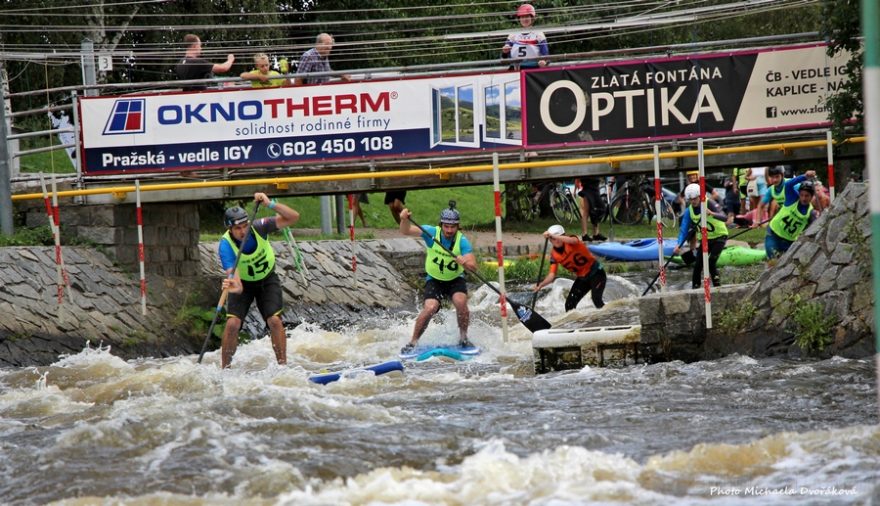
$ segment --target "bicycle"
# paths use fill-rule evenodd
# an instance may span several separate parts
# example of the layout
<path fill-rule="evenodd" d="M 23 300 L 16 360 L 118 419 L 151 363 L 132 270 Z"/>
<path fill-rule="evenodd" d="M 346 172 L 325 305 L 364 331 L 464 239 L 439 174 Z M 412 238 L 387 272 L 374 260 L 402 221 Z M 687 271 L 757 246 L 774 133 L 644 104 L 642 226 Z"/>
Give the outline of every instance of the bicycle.
<path fill-rule="evenodd" d="M 628 178 L 612 199 L 610 207 L 610 214 L 615 223 L 627 225 L 635 225 L 641 223 L 646 216 L 651 220 L 655 219 L 654 191 L 652 182 L 643 175 L 639 175 Z M 661 222 L 664 227 L 673 228 L 678 225 L 678 217 L 673 207 L 665 198 L 660 198 L 661 210 Z"/>
<path fill-rule="evenodd" d="M 549 191 L 550 205 L 553 213 L 558 222 L 565 222 L 572 223 L 579 222 L 581 213 L 580 206 L 575 198 L 572 190 L 566 184 L 559 182 L 553 184 Z"/>

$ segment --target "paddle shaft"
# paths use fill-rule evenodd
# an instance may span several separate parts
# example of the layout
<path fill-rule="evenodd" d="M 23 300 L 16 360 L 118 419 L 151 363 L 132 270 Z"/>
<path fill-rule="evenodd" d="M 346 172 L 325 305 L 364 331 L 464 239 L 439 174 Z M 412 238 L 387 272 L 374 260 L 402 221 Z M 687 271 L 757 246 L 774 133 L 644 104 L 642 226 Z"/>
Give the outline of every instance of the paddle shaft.
<path fill-rule="evenodd" d="M 229 291 L 226 287 L 222 292 L 218 303 L 215 309 L 214 315 L 201 349 L 197 363 L 201 363 L 214 328 L 217 322 L 220 312 L 225 304 Z M 247 234 L 238 250 L 232 270 L 228 276 L 229 279 L 233 278 L 238 267 L 244 245 L 252 232 L 253 226 L 253 222 L 258 212 L 260 205 L 259 200 L 255 205 L 253 213 L 249 220 L 250 225 Z"/>
<path fill-rule="evenodd" d="M 537 285 L 540 282 L 544 263 L 546 256 L 549 242 L 549 238 L 545 238 L 544 246 L 543 247 L 543 251 L 535 284 Z M 531 305 L 531 309 L 534 310 L 537 298 L 537 290 L 533 294 Z"/>

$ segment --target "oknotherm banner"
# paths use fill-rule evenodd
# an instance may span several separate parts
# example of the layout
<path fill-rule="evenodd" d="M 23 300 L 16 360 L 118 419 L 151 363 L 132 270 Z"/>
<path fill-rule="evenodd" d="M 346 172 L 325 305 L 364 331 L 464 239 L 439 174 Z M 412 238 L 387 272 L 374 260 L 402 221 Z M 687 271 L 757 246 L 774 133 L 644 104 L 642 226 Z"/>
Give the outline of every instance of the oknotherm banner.
<path fill-rule="evenodd" d="M 530 148 L 554 146 L 728 135 L 777 130 L 789 130 L 829 124 L 824 102 L 826 97 L 838 89 L 847 78 L 844 71 L 849 54 L 828 58 L 825 45 L 777 47 L 758 50 L 660 58 L 523 71 L 525 93 L 524 144 Z"/>
<path fill-rule="evenodd" d="M 273 166 L 352 159 L 417 156 L 490 149 L 520 149 L 522 145 L 521 74 L 514 72 L 495 73 L 259 89 L 227 89 L 199 92 L 87 97 L 80 100 L 83 168 L 89 174 L 169 171 L 254 166 Z"/>

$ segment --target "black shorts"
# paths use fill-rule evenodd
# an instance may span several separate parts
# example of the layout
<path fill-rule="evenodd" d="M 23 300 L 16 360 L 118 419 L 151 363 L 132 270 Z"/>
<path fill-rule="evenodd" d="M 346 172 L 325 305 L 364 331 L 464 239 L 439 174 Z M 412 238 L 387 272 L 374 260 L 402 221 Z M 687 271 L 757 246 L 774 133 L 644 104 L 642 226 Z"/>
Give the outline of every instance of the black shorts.
<path fill-rule="evenodd" d="M 388 205 L 393 204 L 395 200 L 399 200 L 403 204 L 405 204 L 406 191 L 390 191 L 385 193 L 384 204 Z"/>
<path fill-rule="evenodd" d="M 432 299 L 439 300 L 447 299 L 451 301 L 453 294 L 459 292 L 467 294 L 467 284 L 462 276 L 450 281 L 444 281 L 432 279 L 427 280 L 425 287 L 424 300 Z"/>
<path fill-rule="evenodd" d="M 265 320 L 274 315 L 280 315 L 283 310 L 281 281 L 274 271 L 265 278 L 259 281 L 242 281 L 243 291 L 237 294 L 230 292 L 227 303 L 227 317 L 237 317 L 244 320 L 254 299 L 256 299 L 259 311 Z"/>

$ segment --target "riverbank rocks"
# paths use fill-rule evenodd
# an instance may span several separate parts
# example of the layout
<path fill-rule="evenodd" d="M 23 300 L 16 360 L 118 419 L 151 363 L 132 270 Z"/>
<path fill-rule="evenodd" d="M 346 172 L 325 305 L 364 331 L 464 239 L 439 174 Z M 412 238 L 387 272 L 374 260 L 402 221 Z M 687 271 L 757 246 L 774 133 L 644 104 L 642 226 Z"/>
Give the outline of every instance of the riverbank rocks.
<path fill-rule="evenodd" d="M 874 353 L 874 333 L 872 273 L 870 244 L 871 235 L 867 184 L 851 182 L 836 199 L 833 205 L 814 222 L 785 254 L 754 283 L 723 288 L 712 291 L 713 327 L 707 332 L 702 289 L 645 297 L 639 302 L 643 342 L 657 343 L 669 358 L 688 360 L 713 358 L 733 353 L 761 356 L 781 355 L 801 356 L 808 352 L 818 356 L 866 357 Z M 827 343 L 805 350 L 794 341 L 812 333 L 828 339 Z"/>

